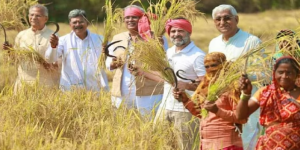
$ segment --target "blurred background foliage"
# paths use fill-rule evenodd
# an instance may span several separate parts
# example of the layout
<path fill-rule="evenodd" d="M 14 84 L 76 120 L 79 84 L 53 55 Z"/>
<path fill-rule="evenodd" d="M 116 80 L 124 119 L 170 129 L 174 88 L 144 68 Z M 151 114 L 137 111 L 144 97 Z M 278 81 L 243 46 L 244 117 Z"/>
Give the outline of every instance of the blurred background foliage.
<path fill-rule="evenodd" d="M 296 9 L 300 8 L 300 0 L 203 0 L 199 1 L 197 7 L 198 10 L 205 13 L 210 16 L 213 8 L 221 4 L 231 4 L 236 8 L 238 12 L 246 13 L 250 13 L 259 12 L 266 10 L 275 9 L 287 10 Z M 90 20 L 97 20 L 102 22 L 105 14 L 102 8 L 104 6 L 105 0 L 39 0 L 39 3 L 46 4 L 49 10 L 50 14 L 50 20 L 60 22 L 68 22 L 67 17 L 70 10 L 75 9 L 84 9 L 86 12 Z M 114 0 L 114 7 L 122 8 L 128 5 L 131 2 L 127 0 Z M 149 1 L 143 0 L 145 6 L 147 7 Z M 152 4 L 159 0 L 151 0 Z"/>

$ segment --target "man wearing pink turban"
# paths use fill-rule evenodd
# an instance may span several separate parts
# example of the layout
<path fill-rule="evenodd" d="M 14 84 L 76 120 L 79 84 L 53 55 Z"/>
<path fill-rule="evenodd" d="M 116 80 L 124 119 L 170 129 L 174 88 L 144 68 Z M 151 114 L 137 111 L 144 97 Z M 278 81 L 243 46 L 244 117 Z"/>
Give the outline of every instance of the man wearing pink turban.
<path fill-rule="evenodd" d="M 174 71 L 182 70 L 185 72 L 180 75 L 186 78 L 200 81 L 204 77 L 205 73 L 204 61 L 205 53 L 192 42 L 190 38 L 192 31 L 192 27 L 191 23 L 187 20 L 183 18 L 179 18 L 177 19 L 168 20 L 165 27 L 170 39 L 170 41 L 175 45 L 167 50 L 167 57 L 170 64 Z M 178 138 L 178 148 L 183 149 L 189 150 L 193 149 L 193 146 L 198 133 L 198 120 L 193 118 L 189 112 L 184 106 L 182 102 L 176 100 L 171 93 L 172 89 L 172 85 L 165 82 L 164 87 L 163 101 L 160 105 L 159 110 L 155 118 L 155 122 L 162 121 L 167 121 L 175 127 L 179 132 L 177 136 Z M 188 81 L 184 80 L 178 78 L 178 87 L 180 90 L 184 90 L 190 95 L 192 95 L 196 89 L 197 85 L 193 84 Z M 195 144 L 194 148 L 199 148 Z"/>
<path fill-rule="evenodd" d="M 128 31 L 120 33 L 114 36 L 112 42 L 122 40 L 122 41 L 110 47 L 109 52 L 112 55 L 117 56 L 117 59 L 113 59 L 108 57 L 106 61 L 106 66 L 111 70 L 116 70 L 113 80 L 111 93 L 112 97 L 112 102 L 114 106 L 119 107 L 122 102 L 128 109 L 132 108 L 137 107 L 143 115 L 149 114 L 156 105 L 161 101 L 163 92 L 163 84 L 144 78 L 137 78 L 136 79 L 137 75 L 132 75 L 129 69 L 128 55 L 125 54 L 125 49 L 120 47 L 120 46 L 124 47 L 130 51 L 131 53 L 134 49 L 133 43 L 143 40 L 147 40 L 147 38 L 151 38 L 150 22 L 147 16 L 142 8 L 138 6 L 134 5 L 130 5 L 124 8 L 124 22 L 126 27 Z M 168 46 L 167 41 L 165 38 L 164 43 L 165 50 Z M 114 46 L 117 48 L 114 52 Z"/>

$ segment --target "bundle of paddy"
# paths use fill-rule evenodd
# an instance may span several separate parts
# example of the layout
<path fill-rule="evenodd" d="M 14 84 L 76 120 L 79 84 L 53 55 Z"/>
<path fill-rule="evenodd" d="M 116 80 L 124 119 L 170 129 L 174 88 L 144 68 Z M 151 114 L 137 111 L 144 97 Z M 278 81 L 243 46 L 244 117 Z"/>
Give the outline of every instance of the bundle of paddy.
<path fill-rule="evenodd" d="M 10 52 L 5 55 L 9 55 L 10 59 L 11 57 L 14 62 L 15 60 L 15 63 L 26 62 L 27 62 L 32 65 L 37 64 L 47 64 L 47 62 L 41 54 L 33 49 L 34 48 L 30 47 L 26 49 L 13 49 L 13 48 L 8 51 Z"/>
<path fill-rule="evenodd" d="M 134 45 L 134 49 L 135 48 L 133 52 L 130 56 L 130 62 L 136 62 L 140 64 L 141 64 L 141 68 L 146 71 L 152 71 L 159 72 L 162 78 L 169 83 L 172 84 L 175 82 L 172 72 L 168 71 L 165 71 L 165 68 L 170 67 L 169 63 L 166 56 L 165 51 L 161 45 L 159 40 L 158 39 L 154 39 L 150 38 L 147 42 L 138 42 Z"/>
<path fill-rule="evenodd" d="M 242 74 L 247 74 L 253 85 L 260 86 L 265 83 L 265 79 L 271 78 L 271 70 L 268 70 L 269 66 L 268 61 L 270 58 L 270 56 L 263 52 L 266 46 L 272 44 L 274 41 L 268 41 L 255 48 L 248 51 L 242 56 L 237 59 L 236 61 L 232 62 L 227 62 L 223 67 L 217 74 L 209 83 L 208 92 L 206 100 L 211 101 L 216 101 L 223 93 L 230 92 L 233 90 L 237 89 L 238 85 L 237 86 L 238 81 Z M 202 107 L 201 112 L 201 116 L 205 118 L 208 114 L 208 111 Z M 195 103 L 199 103 L 195 99 Z"/>
<path fill-rule="evenodd" d="M 110 41 L 114 32 L 120 25 L 122 21 L 123 14 L 123 10 L 119 8 L 113 10 L 111 0 L 106 0 L 104 8 L 106 13 L 106 18 L 104 22 L 104 38 L 102 44 L 102 46 L 106 48 L 106 51 L 108 51 L 107 46 L 109 39 Z M 99 68 L 105 68 L 105 61 L 106 57 L 105 53 L 102 52 L 100 56 L 99 65 L 98 63 Z"/>
<path fill-rule="evenodd" d="M 196 6 L 197 2 L 193 0 L 160 0 L 155 4 L 150 3 L 150 4 L 149 8 L 145 9 L 144 7 L 144 9 L 149 11 L 152 14 L 156 14 L 154 15 L 149 15 L 149 17 L 151 24 L 151 29 L 156 37 L 161 37 L 165 32 L 165 25 L 168 19 L 172 19 L 181 17 L 187 19 L 191 22 L 195 21 L 197 17 L 202 16 L 204 16 L 204 14 L 200 12 L 196 9 Z M 131 3 L 138 2 L 142 5 L 142 1 L 140 0 L 135 0 Z"/>
<path fill-rule="evenodd" d="M 0 14 L 0 24 L 2 24 L 5 28 L 18 30 L 19 31 L 24 29 L 25 27 L 23 22 L 21 21 L 25 21 L 27 17 L 28 8 L 32 5 L 37 3 L 37 0 L 25 0 L 27 1 L 21 0 L 0 0 L 0 7 L 1 5 Z"/>
<path fill-rule="evenodd" d="M 287 35 L 280 35 L 280 33 L 278 33 L 277 37 L 275 41 L 276 41 L 276 45 L 274 55 L 275 58 L 283 56 L 289 56 L 294 57 L 297 62 L 300 63 L 300 39 L 299 37 L 300 31 L 297 31 L 296 29 L 296 31 L 290 34 L 291 35 L 285 34 Z"/>

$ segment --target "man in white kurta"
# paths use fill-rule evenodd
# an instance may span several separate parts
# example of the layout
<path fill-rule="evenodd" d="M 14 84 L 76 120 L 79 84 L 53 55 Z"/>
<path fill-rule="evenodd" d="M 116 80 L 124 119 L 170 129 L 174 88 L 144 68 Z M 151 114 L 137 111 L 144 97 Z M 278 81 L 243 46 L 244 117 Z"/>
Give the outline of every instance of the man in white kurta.
<path fill-rule="evenodd" d="M 211 40 L 209 47 L 209 53 L 214 52 L 221 52 L 225 54 L 227 60 L 231 61 L 235 61 L 239 57 L 246 53 L 247 51 L 252 49 L 258 46 L 262 42 L 259 38 L 251 34 L 241 30 L 237 25 L 239 21 L 239 18 L 235 9 L 235 8 L 230 5 L 221 5 L 214 8 L 212 16 L 214 20 L 215 25 L 221 34 L 217 37 Z M 243 127 L 243 131 L 242 135 L 243 143 L 245 149 L 247 148 L 253 135 L 255 129 L 256 129 L 259 116 L 259 109 L 253 113 L 249 118 L 247 123 Z M 254 94 L 257 89 L 255 86 L 252 91 Z"/>
<path fill-rule="evenodd" d="M 92 33 L 87 29 L 88 23 L 86 19 L 85 11 L 78 9 L 70 11 L 69 15 L 70 25 L 73 30 L 68 34 L 59 38 L 59 41 L 56 36 L 52 35 L 50 41 L 51 45 L 48 49 L 46 53 L 46 59 L 50 62 L 56 61 L 58 57 L 62 56 L 62 70 L 60 82 L 60 87 L 63 91 L 70 90 L 74 88 L 80 88 L 94 91 L 98 91 L 102 88 L 108 91 L 108 83 L 106 75 L 104 71 L 98 69 L 98 59 L 101 53 L 103 37 L 99 35 Z"/>
<path fill-rule="evenodd" d="M 47 49 L 49 45 L 49 40 L 51 35 L 54 31 L 51 30 L 45 25 L 48 20 L 48 10 L 44 5 L 37 4 L 30 7 L 29 12 L 29 21 L 32 26 L 28 29 L 22 31 L 16 36 L 15 41 L 14 50 L 33 50 L 37 52 L 42 56 L 44 56 Z M 49 64 L 45 63 L 46 64 L 41 64 L 37 62 L 23 60 L 20 64 L 18 68 L 18 75 L 15 84 L 14 89 L 14 93 L 17 94 L 18 90 L 22 87 L 22 83 L 30 84 L 34 84 L 36 82 L 43 86 L 50 87 L 55 87 L 57 88 L 59 84 L 60 72 L 57 62 Z M 7 45 L 3 45 L 5 50 Z"/>

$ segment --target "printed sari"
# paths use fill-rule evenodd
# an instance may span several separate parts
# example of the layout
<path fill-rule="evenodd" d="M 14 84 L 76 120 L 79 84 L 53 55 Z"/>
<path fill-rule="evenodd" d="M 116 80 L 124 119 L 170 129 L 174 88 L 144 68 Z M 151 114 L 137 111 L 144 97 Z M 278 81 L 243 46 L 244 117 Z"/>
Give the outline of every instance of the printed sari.
<path fill-rule="evenodd" d="M 258 140 L 256 147 L 257 150 L 300 150 L 300 105 L 299 101 L 300 97 L 296 99 L 290 96 L 289 92 L 283 92 L 274 84 L 272 84 L 260 90 L 257 95 L 253 96 L 258 99 L 261 110 L 260 117 L 260 124 L 266 128 L 265 135 L 261 136 Z"/>

